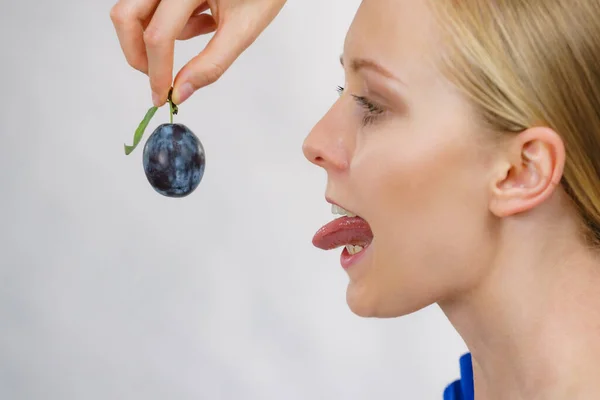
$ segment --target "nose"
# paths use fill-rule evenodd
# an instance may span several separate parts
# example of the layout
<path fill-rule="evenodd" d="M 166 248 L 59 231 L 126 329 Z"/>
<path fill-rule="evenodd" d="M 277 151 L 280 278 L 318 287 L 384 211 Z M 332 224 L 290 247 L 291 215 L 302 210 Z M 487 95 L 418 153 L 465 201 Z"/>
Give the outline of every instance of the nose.
<path fill-rule="evenodd" d="M 302 147 L 304 155 L 308 161 L 329 171 L 342 171 L 348 168 L 351 151 L 352 140 L 350 132 L 343 119 L 338 106 L 334 105 L 329 111 L 313 128 L 304 141 Z"/>

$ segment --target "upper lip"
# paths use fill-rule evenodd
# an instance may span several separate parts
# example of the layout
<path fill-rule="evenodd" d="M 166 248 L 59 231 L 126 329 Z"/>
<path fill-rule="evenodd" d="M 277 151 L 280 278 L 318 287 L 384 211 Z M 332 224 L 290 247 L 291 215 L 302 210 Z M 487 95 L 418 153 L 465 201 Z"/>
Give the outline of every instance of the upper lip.
<path fill-rule="evenodd" d="M 359 216 L 359 214 L 341 205 L 333 200 L 329 197 L 326 197 L 326 201 L 331 204 L 340 207 L 345 210 L 355 215 Z"/>
<path fill-rule="evenodd" d="M 329 197 L 326 197 L 326 201 L 330 204 L 335 205 L 339 207 L 341 207 L 345 209 L 344 207 L 343 207 L 339 204 L 333 200 Z"/>
<path fill-rule="evenodd" d="M 341 208 L 341 206 L 329 197 L 326 197 L 326 201 L 331 204 L 334 205 L 340 206 Z"/>

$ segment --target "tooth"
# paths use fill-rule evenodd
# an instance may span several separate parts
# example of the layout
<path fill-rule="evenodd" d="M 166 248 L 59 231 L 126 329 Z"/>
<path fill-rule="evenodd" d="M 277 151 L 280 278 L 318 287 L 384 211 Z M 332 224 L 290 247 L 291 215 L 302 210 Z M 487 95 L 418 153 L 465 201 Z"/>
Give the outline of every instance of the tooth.
<path fill-rule="evenodd" d="M 332 204 L 331 209 L 332 214 L 337 215 L 344 215 L 350 217 L 356 217 L 357 215 L 346 210 L 341 207 L 334 204 Z"/>
<path fill-rule="evenodd" d="M 363 250 L 363 247 L 358 245 L 355 246 L 350 244 L 345 246 L 348 252 L 350 255 L 354 255 L 358 253 Z"/>

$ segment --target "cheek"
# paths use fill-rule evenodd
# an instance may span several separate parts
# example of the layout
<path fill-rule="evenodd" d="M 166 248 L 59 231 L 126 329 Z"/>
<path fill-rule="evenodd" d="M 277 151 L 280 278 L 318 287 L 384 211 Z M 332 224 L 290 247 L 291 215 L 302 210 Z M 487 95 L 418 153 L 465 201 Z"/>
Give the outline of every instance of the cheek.
<path fill-rule="evenodd" d="M 379 293 L 382 303 L 389 307 L 399 306 L 408 308 L 403 310 L 409 312 L 436 301 L 446 292 L 454 290 L 460 283 L 457 277 L 467 278 L 468 272 L 464 268 L 473 268 L 475 251 L 480 244 L 486 219 L 485 183 L 481 176 L 478 157 L 470 156 L 474 149 L 450 139 L 450 135 L 427 139 L 426 135 L 415 135 L 418 140 L 406 140 L 399 134 L 377 142 L 367 143 L 356 157 L 352 172 L 363 186 L 361 190 L 356 188 L 355 193 L 361 193 L 361 201 L 365 209 L 364 216 L 370 223 L 376 239 L 374 262 L 372 272 L 362 285 L 363 292 L 373 291 Z"/>
<path fill-rule="evenodd" d="M 475 198 L 482 193 L 481 180 L 477 172 L 477 160 L 470 155 L 474 150 L 451 139 L 451 135 L 427 135 L 418 131 L 405 132 L 399 131 L 377 137 L 369 138 L 371 142 L 365 142 L 353 161 L 352 174 L 364 189 L 356 191 L 363 194 L 362 201 L 367 204 L 369 216 L 375 224 L 379 221 L 391 221 L 390 217 L 401 218 L 402 228 L 397 232 L 416 231 L 431 228 L 439 229 L 441 225 L 457 219 L 462 220 L 472 215 L 472 203 Z M 386 223 L 382 227 L 390 227 L 391 223 Z M 465 203 L 471 203 L 470 207 L 464 207 Z"/>

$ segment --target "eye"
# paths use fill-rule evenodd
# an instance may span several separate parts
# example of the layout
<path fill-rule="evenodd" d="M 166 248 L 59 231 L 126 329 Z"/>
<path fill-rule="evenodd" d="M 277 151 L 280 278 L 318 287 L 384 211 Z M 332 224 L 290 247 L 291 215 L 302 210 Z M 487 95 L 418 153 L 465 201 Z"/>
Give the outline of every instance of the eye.
<path fill-rule="evenodd" d="M 379 116 L 385 112 L 385 110 L 364 96 L 352 95 L 356 102 L 365 110 L 362 122 L 363 126 L 366 126 L 376 121 Z M 343 94 L 344 88 L 340 86 L 337 86 L 337 91 L 340 96 Z"/>

